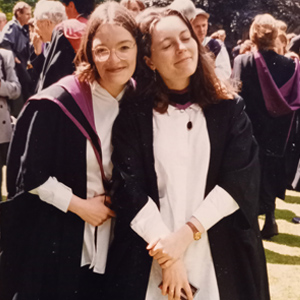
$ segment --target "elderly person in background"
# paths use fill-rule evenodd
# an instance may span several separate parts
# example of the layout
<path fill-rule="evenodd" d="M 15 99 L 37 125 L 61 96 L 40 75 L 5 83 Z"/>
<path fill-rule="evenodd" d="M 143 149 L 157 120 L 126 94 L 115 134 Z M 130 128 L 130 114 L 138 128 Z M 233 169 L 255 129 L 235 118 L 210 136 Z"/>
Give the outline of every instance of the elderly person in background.
<path fill-rule="evenodd" d="M 15 116 L 17 116 L 23 105 L 23 104 L 31 94 L 32 88 L 31 89 L 32 82 L 29 74 L 27 71 L 27 66 L 30 55 L 29 33 L 27 24 L 31 16 L 31 6 L 26 3 L 21 1 L 16 3 L 13 9 L 13 19 L 7 23 L 4 27 L 0 36 L 0 47 L 12 51 L 14 55 L 16 64 L 16 72 L 22 88 L 22 97 L 13 102 L 12 113 Z"/>
<path fill-rule="evenodd" d="M 124 6 L 129 10 L 132 12 L 135 17 L 142 11 L 146 9 L 144 2 L 141 0 L 123 0 L 119 3 Z"/>
<path fill-rule="evenodd" d="M 286 164 L 286 158 L 289 157 L 289 146 L 293 138 L 298 134 L 295 130 L 295 120 L 297 120 L 297 114 L 295 111 L 300 107 L 299 82 L 299 63 L 276 53 L 275 51 L 275 42 L 278 35 L 278 29 L 276 25 L 276 21 L 270 14 L 266 14 L 256 16 L 250 30 L 250 39 L 256 46 L 258 51 L 252 52 L 242 55 L 237 56 L 234 63 L 233 77 L 242 82 L 242 88 L 240 94 L 244 99 L 246 104 L 246 111 L 252 121 L 254 134 L 260 147 L 261 177 L 261 183 L 259 199 L 260 203 L 260 214 L 266 214 L 264 226 L 261 233 L 263 238 L 269 238 L 278 234 L 278 227 L 275 218 L 275 198 L 278 197 L 284 200 L 287 183 Z M 293 165 L 297 166 L 297 160 Z"/>
<path fill-rule="evenodd" d="M 1 33 L 3 29 L 7 22 L 6 14 L 5 14 L 2 12 L 0 12 L 0 33 Z"/>
<path fill-rule="evenodd" d="M 44 57 L 41 58 L 45 60 L 44 61 L 37 86 L 36 91 L 39 91 L 47 87 L 56 82 L 61 78 L 74 72 L 75 68 L 73 61 L 79 46 L 82 35 L 86 29 L 86 24 L 75 19 L 67 20 L 66 11 L 64 5 L 57 1 L 44 1 L 42 2 L 38 2 L 34 13 L 35 21 L 35 30 L 39 37 L 39 51 L 41 51 L 42 42 L 46 43 L 43 51 Z"/>
<path fill-rule="evenodd" d="M 2 195 L 1 191 L 2 181 L 2 168 L 6 163 L 7 152 L 9 144 L 10 139 L 12 134 L 12 125 L 9 106 L 8 101 L 13 100 L 19 97 L 21 92 L 21 87 L 15 72 L 15 64 L 13 55 L 11 51 L 4 49 L 0 49 L 0 203 L 2 200 Z"/>

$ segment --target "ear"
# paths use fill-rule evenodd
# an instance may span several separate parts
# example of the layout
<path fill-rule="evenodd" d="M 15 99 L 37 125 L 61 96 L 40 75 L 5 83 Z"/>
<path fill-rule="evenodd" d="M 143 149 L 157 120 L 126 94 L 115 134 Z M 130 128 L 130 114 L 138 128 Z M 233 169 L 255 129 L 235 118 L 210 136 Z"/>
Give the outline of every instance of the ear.
<path fill-rule="evenodd" d="M 154 64 L 151 59 L 152 58 L 150 58 L 146 56 L 144 56 L 144 59 L 146 64 L 151 70 L 155 71 L 156 68 Z"/>

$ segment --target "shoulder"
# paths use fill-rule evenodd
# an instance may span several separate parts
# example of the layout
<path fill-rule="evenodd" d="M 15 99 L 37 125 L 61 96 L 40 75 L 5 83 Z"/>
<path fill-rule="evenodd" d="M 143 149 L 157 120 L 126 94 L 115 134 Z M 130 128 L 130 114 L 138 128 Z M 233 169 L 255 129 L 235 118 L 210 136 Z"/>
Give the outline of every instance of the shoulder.
<path fill-rule="evenodd" d="M 234 60 L 234 64 L 240 64 L 244 67 L 250 65 L 248 66 L 252 66 L 254 63 L 254 58 L 253 53 L 244 53 L 246 54 L 241 54 L 237 56 Z"/>

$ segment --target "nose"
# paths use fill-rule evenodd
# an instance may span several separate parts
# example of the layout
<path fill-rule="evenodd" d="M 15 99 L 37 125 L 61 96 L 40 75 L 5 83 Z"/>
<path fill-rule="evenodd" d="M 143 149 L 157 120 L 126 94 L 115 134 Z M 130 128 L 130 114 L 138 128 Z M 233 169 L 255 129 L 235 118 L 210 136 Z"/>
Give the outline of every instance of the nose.
<path fill-rule="evenodd" d="M 176 49 L 177 52 L 180 53 L 186 50 L 186 46 L 182 41 L 178 41 Z"/>
<path fill-rule="evenodd" d="M 116 61 L 120 61 L 120 59 L 117 55 L 115 49 L 111 49 L 113 50 L 110 50 L 110 53 L 109 57 L 107 61 L 114 61 L 112 62 Z"/>

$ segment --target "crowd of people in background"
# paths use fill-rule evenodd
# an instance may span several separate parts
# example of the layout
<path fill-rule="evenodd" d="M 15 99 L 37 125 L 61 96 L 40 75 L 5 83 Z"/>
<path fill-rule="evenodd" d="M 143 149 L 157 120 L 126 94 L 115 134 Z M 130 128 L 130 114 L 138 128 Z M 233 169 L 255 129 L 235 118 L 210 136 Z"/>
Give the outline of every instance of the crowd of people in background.
<path fill-rule="evenodd" d="M 208 35 L 210 12 L 195 7 L 191 0 L 175 0 L 167 7 L 147 7 L 142 0 L 107 1 L 95 7 L 94 0 L 39 0 L 33 8 L 25 2 L 18 2 L 13 9 L 13 19 L 7 22 L 5 13 L 0 13 L 0 300 L 126 299 L 147 300 L 171 299 L 242 300 L 270 300 L 262 239 L 269 239 L 280 233 L 275 216 L 276 198 L 285 199 L 286 188 L 300 191 L 300 34 L 288 33 L 286 23 L 268 14 L 257 15 L 252 22 L 247 40 L 238 40 L 233 50 L 226 47 L 226 31 L 222 28 Z M 2 169 L 7 164 L 7 196 L 2 194 Z M 258 226 L 258 215 L 265 215 L 263 229 Z M 299 224 L 300 218 L 296 217 L 292 220 Z"/>

